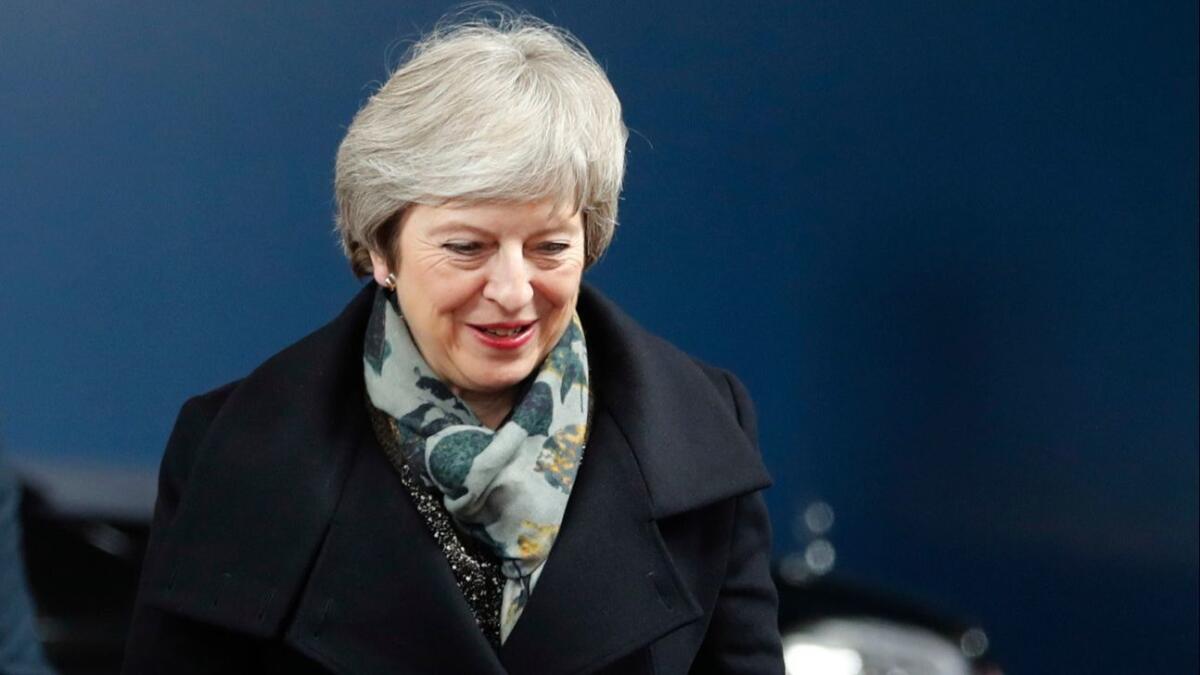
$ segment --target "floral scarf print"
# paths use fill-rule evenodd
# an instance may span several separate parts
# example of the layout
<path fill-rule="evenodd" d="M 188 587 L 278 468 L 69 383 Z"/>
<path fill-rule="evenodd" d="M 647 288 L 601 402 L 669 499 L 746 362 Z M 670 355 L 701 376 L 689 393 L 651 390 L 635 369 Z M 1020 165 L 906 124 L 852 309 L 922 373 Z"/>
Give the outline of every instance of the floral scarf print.
<path fill-rule="evenodd" d="M 557 535 L 583 454 L 588 431 L 589 391 L 586 344 L 577 314 L 538 370 L 504 423 L 497 430 L 488 429 L 431 369 L 418 351 L 390 293 L 381 288 L 377 293 L 363 348 L 366 390 L 373 406 L 395 419 L 404 460 L 425 485 L 435 487 L 454 523 L 498 558 L 505 581 L 500 616 L 501 642 L 506 640 L 525 607 Z"/>

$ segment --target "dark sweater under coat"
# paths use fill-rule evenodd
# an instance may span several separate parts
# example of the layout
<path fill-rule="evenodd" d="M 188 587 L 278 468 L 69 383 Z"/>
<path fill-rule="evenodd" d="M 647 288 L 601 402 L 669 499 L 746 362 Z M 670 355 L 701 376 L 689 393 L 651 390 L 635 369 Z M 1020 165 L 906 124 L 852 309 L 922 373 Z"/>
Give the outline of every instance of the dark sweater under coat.
<path fill-rule="evenodd" d="M 586 334 L 595 405 L 589 441 L 556 543 L 524 614 L 503 647 L 494 651 L 479 630 L 446 562 L 372 433 L 364 398 L 361 347 L 376 285 L 369 283 L 334 321 L 265 362 L 248 377 L 187 401 L 181 410 L 162 462 L 154 522 L 126 654 L 125 673 L 277 673 L 551 675 L 581 674 L 670 675 L 689 673 L 783 674 L 776 597 L 769 573 L 770 528 L 761 489 L 770 484 L 757 447 L 754 411 L 745 390 L 733 376 L 698 362 L 646 331 L 596 291 L 584 286 L 578 308 Z"/>

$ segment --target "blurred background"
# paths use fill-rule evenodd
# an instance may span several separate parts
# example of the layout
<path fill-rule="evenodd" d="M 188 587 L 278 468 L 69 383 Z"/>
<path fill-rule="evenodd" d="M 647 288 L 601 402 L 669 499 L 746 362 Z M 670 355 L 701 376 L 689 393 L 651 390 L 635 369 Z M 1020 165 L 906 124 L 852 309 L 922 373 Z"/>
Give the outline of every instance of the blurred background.
<path fill-rule="evenodd" d="M 588 278 L 651 329 L 704 360 L 736 371 L 757 401 L 781 579 L 802 588 L 814 580 L 914 607 L 964 628 L 1010 673 L 1195 673 L 1198 669 L 1198 392 L 1197 4 L 1193 1 L 793 2 L 692 2 L 532 2 L 515 5 L 574 31 L 605 67 L 624 104 L 630 137 L 627 182 L 615 244 Z M 136 530 L 153 505 L 156 465 L 178 408 L 187 397 L 241 376 L 268 356 L 333 317 L 358 287 L 331 234 L 334 151 L 355 111 L 417 35 L 451 7 L 444 2 L 75 2 L 8 0 L 0 16 L 0 449 L 26 482 L 30 568 L 48 641 L 69 639 L 71 624 L 53 621 L 66 587 L 45 521 L 58 519 L 100 553 L 137 559 Z M 123 593 L 132 578 L 82 594 Z"/>

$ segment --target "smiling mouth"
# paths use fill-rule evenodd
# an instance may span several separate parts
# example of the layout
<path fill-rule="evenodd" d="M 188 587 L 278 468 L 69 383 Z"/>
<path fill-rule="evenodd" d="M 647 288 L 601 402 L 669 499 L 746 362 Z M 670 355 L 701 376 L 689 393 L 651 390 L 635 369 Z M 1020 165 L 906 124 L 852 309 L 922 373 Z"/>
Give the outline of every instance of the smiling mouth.
<path fill-rule="evenodd" d="M 528 325 L 522 326 L 516 328 L 504 329 L 497 329 L 478 327 L 481 331 L 487 334 L 499 337 L 514 337 L 527 331 L 532 324 Z"/>
<path fill-rule="evenodd" d="M 535 321 L 531 321 L 527 323 L 520 323 L 512 322 L 479 324 L 471 323 L 467 324 L 483 337 L 493 344 L 515 344 L 534 327 Z"/>
<path fill-rule="evenodd" d="M 502 323 L 482 325 L 468 324 L 472 328 L 487 336 L 503 339 L 511 339 L 522 335 L 530 330 L 533 326 L 535 322 L 530 322 L 526 323 Z"/>

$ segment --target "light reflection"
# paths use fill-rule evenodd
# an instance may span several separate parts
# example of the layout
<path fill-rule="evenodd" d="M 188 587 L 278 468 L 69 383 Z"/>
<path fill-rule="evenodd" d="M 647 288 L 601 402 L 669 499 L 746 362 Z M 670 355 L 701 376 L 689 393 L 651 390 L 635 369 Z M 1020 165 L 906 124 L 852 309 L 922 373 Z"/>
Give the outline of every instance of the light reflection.
<path fill-rule="evenodd" d="M 779 566 L 779 574 L 785 581 L 791 584 L 801 584 L 809 580 L 812 576 L 812 572 L 802 553 L 793 552 L 788 554 L 781 559 Z"/>
<path fill-rule="evenodd" d="M 821 501 L 816 501 L 808 505 L 804 512 L 803 518 L 807 527 L 813 534 L 822 535 L 829 531 L 832 527 L 834 523 L 834 512 L 832 508 L 828 503 Z"/>
<path fill-rule="evenodd" d="M 862 668 L 862 659 L 856 650 L 828 646 L 798 641 L 790 641 L 784 645 L 784 659 L 788 675 L 859 675 Z"/>
<path fill-rule="evenodd" d="M 810 671 L 799 670 L 788 661 L 788 667 L 797 675 L 810 672 L 816 675 L 849 672 L 859 675 L 970 675 L 973 671 L 971 665 L 963 656 L 957 644 L 942 635 L 920 626 L 894 622 L 870 617 L 844 617 L 822 619 L 784 633 L 785 659 L 788 645 L 803 644 L 841 652 L 853 652 L 858 659 L 859 671 L 825 670 L 813 667 Z"/>
<path fill-rule="evenodd" d="M 960 647 L 964 656 L 972 659 L 981 657 L 987 650 L 989 645 L 989 641 L 985 632 L 979 628 L 970 628 L 962 634 L 960 641 Z"/>
<path fill-rule="evenodd" d="M 818 539 L 809 543 L 805 550 L 804 559 L 812 573 L 819 575 L 826 574 L 832 570 L 836 561 L 836 552 L 832 544 L 824 539 Z"/>
<path fill-rule="evenodd" d="M 831 505 L 826 502 L 818 500 L 810 503 L 802 509 L 797 508 L 793 515 L 791 530 L 794 539 L 798 542 L 803 543 L 814 537 L 820 537 L 826 535 L 833 527 L 835 518 L 834 511 Z"/>

